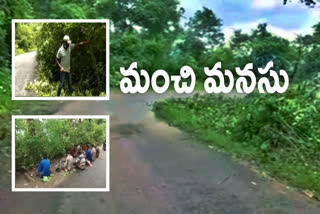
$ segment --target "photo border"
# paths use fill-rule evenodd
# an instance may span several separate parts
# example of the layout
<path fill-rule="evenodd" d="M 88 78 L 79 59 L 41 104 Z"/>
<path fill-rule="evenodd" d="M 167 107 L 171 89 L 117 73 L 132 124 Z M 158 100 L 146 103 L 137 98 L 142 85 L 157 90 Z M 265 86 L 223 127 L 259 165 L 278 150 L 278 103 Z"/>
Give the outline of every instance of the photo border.
<path fill-rule="evenodd" d="M 109 192 L 110 190 L 110 141 L 109 143 L 110 135 L 110 122 L 109 115 L 51 115 L 12 115 L 12 149 L 11 147 L 12 155 L 12 166 L 11 170 L 12 174 L 12 192 Z M 15 153 L 15 119 L 106 119 L 106 188 L 16 188 L 15 185 L 16 176 Z"/>
<path fill-rule="evenodd" d="M 110 98 L 109 78 L 110 74 L 109 67 L 110 63 L 109 54 L 110 49 L 109 44 L 110 37 L 109 36 L 109 31 L 110 27 L 109 23 L 109 19 L 12 19 L 12 46 L 11 52 L 12 58 L 12 65 L 11 63 L 12 71 L 12 100 L 109 100 Z M 62 97 L 58 96 L 46 97 L 35 97 L 37 96 L 31 97 L 32 96 L 26 97 L 15 96 L 15 24 L 18 23 L 67 23 L 106 23 L 106 92 L 106 97 L 92 96 L 73 96 L 75 97 L 70 96 Z"/>

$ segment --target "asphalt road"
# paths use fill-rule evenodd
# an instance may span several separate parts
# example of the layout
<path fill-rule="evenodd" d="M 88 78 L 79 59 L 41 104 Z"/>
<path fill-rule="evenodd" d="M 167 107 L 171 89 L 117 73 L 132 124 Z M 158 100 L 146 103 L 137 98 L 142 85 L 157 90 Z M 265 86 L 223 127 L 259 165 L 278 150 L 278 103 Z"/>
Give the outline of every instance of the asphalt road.
<path fill-rule="evenodd" d="M 162 96 L 151 93 L 147 93 L 143 95 L 125 95 L 117 93 L 112 93 L 110 101 L 81 101 L 60 103 L 57 112 L 51 112 L 58 115 L 95 115 L 106 114 L 111 115 L 110 140 L 110 192 L 98 193 L 89 192 L 71 193 L 67 192 L 53 193 L 11 193 L 10 186 L 11 177 L 9 173 L 10 167 L 10 158 L 2 159 L 0 195 L 0 210 L 4 213 L 16 214 L 25 213 L 75 213 L 79 214 L 83 213 L 158 214 L 166 213 L 181 214 L 240 213 L 320 213 L 320 202 L 310 199 L 299 191 L 292 188 L 288 188 L 279 182 L 262 177 L 248 166 L 232 159 L 227 155 L 210 149 L 195 138 L 154 118 L 148 106 L 155 101 L 170 96 L 170 92 Z M 48 108 L 48 104 L 38 103 L 35 110 L 29 107 L 23 114 L 34 114 Z"/>
<path fill-rule="evenodd" d="M 35 80 L 36 76 L 36 67 L 37 65 L 35 57 L 36 55 L 36 51 L 32 52 L 30 52 L 22 54 L 15 56 L 15 96 L 17 97 L 30 96 L 34 96 L 33 92 L 29 90 L 25 90 L 27 83 L 32 82 Z"/>
<path fill-rule="evenodd" d="M 59 184 L 58 188 L 105 188 L 106 186 L 106 152 L 104 152 L 101 146 L 99 158 L 96 159 L 91 167 L 88 167 L 84 170 L 76 170 L 72 175 L 67 177 L 63 182 Z"/>
<path fill-rule="evenodd" d="M 100 101 L 81 101 L 64 103 L 55 114 L 63 115 L 72 114 L 107 114 L 111 115 L 110 140 L 110 192 L 106 193 L 13 193 L 2 185 L 1 204 L 1 209 L 8 213 L 147 213 L 249 213 L 320 213 L 320 203 L 291 188 L 289 189 L 281 183 L 262 177 L 246 165 L 233 160 L 227 155 L 214 151 L 191 136 L 155 119 L 148 106 L 155 100 L 161 99 L 164 97 L 150 93 L 142 95 L 134 95 L 112 94 L 110 102 Z M 163 96 L 170 96 L 169 93 Z"/>

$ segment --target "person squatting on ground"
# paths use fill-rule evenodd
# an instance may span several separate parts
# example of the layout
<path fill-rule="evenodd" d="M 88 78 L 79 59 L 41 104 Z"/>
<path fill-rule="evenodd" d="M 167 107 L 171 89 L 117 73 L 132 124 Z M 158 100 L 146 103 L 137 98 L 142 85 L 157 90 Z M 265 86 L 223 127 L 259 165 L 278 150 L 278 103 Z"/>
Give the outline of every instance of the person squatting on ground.
<path fill-rule="evenodd" d="M 86 158 L 87 162 L 86 163 L 90 166 L 91 166 L 93 161 L 92 157 L 92 153 L 90 148 L 88 148 L 86 152 Z"/>
<path fill-rule="evenodd" d="M 80 155 L 79 152 L 80 152 L 81 154 L 82 150 L 80 143 L 76 148 L 76 154 Z"/>
<path fill-rule="evenodd" d="M 85 156 L 80 150 L 78 153 L 79 157 L 77 157 L 75 162 L 73 163 L 77 166 L 76 167 L 82 170 L 84 170 L 86 167 L 86 161 Z"/>
<path fill-rule="evenodd" d="M 66 156 L 60 160 L 58 168 L 66 171 L 70 171 L 74 168 L 77 168 L 83 170 L 88 166 L 92 166 L 92 164 L 97 157 L 98 159 L 100 151 L 99 148 L 94 145 L 90 145 L 90 148 L 87 143 L 82 147 L 88 149 L 83 151 L 82 150 L 80 145 L 77 145 L 79 146 L 73 145 L 71 148 L 69 152 Z M 76 153 L 73 155 L 74 149 Z M 59 169 L 58 172 L 60 171 Z"/>
<path fill-rule="evenodd" d="M 96 159 L 96 152 L 95 145 L 91 145 L 91 146 L 92 160 L 95 161 Z"/>
<path fill-rule="evenodd" d="M 90 43 L 90 40 L 83 42 L 82 42 L 75 44 L 71 43 L 71 41 L 68 35 L 65 35 L 63 39 L 63 43 L 62 45 L 59 49 L 56 56 L 56 63 L 58 64 L 60 71 L 60 83 L 58 89 L 57 96 L 60 96 L 62 88 L 63 88 L 65 77 L 67 74 L 68 81 L 68 85 L 70 94 L 72 95 L 73 91 L 72 87 L 71 72 L 70 74 L 71 68 L 71 51 L 76 48 L 78 48 L 83 45 L 86 44 Z"/>
<path fill-rule="evenodd" d="M 99 158 L 100 152 L 100 150 L 98 146 L 96 146 L 96 158 Z"/>
<path fill-rule="evenodd" d="M 64 170 L 67 171 L 71 171 L 73 168 L 73 157 L 69 152 L 68 154 L 65 161 L 64 166 Z"/>
<path fill-rule="evenodd" d="M 82 148 L 84 150 L 82 151 L 87 151 L 88 147 L 87 143 L 86 145 L 85 143 Z"/>
<path fill-rule="evenodd" d="M 50 164 L 50 160 L 48 159 L 46 153 L 45 155 L 44 153 L 43 158 L 40 162 L 39 167 L 38 165 L 37 175 L 40 175 L 40 178 L 43 178 L 45 176 L 49 176 L 51 175 Z"/>

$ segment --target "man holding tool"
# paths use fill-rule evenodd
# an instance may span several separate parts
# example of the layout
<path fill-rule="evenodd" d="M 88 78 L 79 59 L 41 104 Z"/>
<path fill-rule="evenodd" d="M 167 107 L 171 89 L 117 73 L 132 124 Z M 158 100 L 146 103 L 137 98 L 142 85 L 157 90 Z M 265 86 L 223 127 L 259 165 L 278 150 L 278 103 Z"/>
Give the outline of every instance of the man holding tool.
<path fill-rule="evenodd" d="M 67 74 L 68 81 L 68 85 L 70 93 L 71 95 L 73 91 L 72 87 L 71 76 L 70 69 L 71 71 L 71 52 L 74 48 L 78 48 L 83 45 L 86 44 L 90 43 L 90 40 L 83 42 L 78 43 L 76 44 L 72 44 L 69 36 L 65 35 L 63 39 L 63 43 L 59 50 L 58 51 L 56 57 L 56 62 L 58 65 L 60 69 L 60 83 L 58 89 L 57 96 L 60 96 L 61 92 L 62 87 L 63 88 L 65 77 Z"/>

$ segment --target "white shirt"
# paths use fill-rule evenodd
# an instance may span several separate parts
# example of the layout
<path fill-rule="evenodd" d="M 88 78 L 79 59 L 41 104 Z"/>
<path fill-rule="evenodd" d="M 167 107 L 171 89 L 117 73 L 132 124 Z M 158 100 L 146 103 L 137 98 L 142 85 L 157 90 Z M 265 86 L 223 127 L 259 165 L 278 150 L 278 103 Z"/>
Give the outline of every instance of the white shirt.
<path fill-rule="evenodd" d="M 60 48 L 57 53 L 56 58 L 61 59 L 61 63 L 60 63 L 62 67 L 63 67 L 65 72 L 70 72 L 71 65 L 70 58 L 71 51 L 74 49 L 75 45 L 76 44 L 70 44 L 68 48 L 66 50 L 63 46 L 63 44 Z"/>
<path fill-rule="evenodd" d="M 92 155 L 92 159 L 95 160 L 96 158 L 96 149 L 93 147 L 91 150 Z"/>
<path fill-rule="evenodd" d="M 69 153 L 66 159 L 65 166 L 65 167 L 67 170 L 71 170 L 73 167 L 73 158 Z"/>

